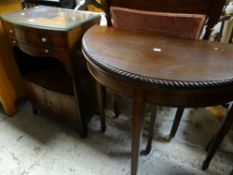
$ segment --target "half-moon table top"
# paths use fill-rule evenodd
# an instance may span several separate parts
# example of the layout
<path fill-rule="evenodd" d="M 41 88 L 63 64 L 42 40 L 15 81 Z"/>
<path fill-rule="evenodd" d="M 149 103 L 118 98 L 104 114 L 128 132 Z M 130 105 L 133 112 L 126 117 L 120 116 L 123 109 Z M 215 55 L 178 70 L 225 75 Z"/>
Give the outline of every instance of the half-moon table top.
<path fill-rule="evenodd" d="M 83 38 L 83 51 L 89 61 L 109 73 L 120 78 L 141 82 L 156 86 L 189 87 L 211 87 L 229 84 L 233 85 L 233 45 L 207 41 L 192 40 L 168 37 L 156 33 L 140 31 L 132 31 L 108 27 L 94 26 L 86 32 Z"/>

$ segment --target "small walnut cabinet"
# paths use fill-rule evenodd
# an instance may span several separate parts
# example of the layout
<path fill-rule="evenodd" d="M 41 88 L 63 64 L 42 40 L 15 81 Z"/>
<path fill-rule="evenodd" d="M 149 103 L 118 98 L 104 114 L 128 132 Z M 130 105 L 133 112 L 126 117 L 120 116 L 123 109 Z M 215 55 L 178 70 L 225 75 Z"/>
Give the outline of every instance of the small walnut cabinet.
<path fill-rule="evenodd" d="M 2 22 L 10 44 L 14 49 L 18 49 L 18 54 L 21 58 L 20 64 L 18 64 L 23 75 L 31 103 L 32 103 L 35 111 L 40 111 L 57 120 L 73 125 L 78 129 L 81 136 L 84 137 L 87 135 L 87 124 L 91 115 L 95 110 L 94 89 L 92 92 L 92 79 L 85 67 L 85 61 L 80 51 L 81 39 L 85 31 L 93 25 L 99 23 L 100 17 L 98 14 L 90 12 L 76 11 L 52 7 L 40 6 L 2 16 Z"/>

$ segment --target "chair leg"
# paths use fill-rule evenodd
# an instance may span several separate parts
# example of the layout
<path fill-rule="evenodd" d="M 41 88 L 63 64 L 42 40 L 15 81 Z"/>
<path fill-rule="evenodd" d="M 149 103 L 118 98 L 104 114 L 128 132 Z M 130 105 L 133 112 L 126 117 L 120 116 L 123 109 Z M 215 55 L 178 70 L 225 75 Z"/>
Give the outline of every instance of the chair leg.
<path fill-rule="evenodd" d="M 182 107 L 178 107 L 176 112 L 174 121 L 172 127 L 170 134 L 170 139 L 174 137 L 175 136 L 179 125 L 184 111 L 184 108 Z"/>
<path fill-rule="evenodd" d="M 154 134 L 155 123 L 157 115 L 157 106 L 153 105 L 151 105 L 150 108 L 151 113 L 150 118 L 148 131 L 147 144 L 145 150 L 143 150 L 142 149 L 141 154 L 146 155 L 148 155 L 150 153 L 152 146 L 152 142 Z"/>
<path fill-rule="evenodd" d="M 211 161 L 213 157 L 221 143 L 224 137 L 228 132 L 229 131 L 231 126 L 233 123 L 233 107 L 232 105 L 228 113 L 223 122 L 219 131 L 213 141 L 209 148 L 208 153 L 205 160 L 204 161 L 202 166 L 202 170 L 206 170 L 208 168 L 209 164 Z"/>
<path fill-rule="evenodd" d="M 206 151 L 208 152 L 211 146 L 215 139 L 215 137 L 213 137 L 208 143 L 205 148 Z"/>
<path fill-rule="evenodd" d="M 135 94 L 133 98 L 133 110 L 132 129 L 132 144 L 131 163 L 131 175 L 137 175 L 138 163 L 139 154 L 140 148 L 140 141 L 142 133 L 142 128 L 144 120 L 144 92 L 140 90 L 136 90 Z"/>
<path fill-rule="evenodd" d="M 101 128 L 102 132 L 105 132 L 106 128 L 105 116 L 104 109 L 105 111 L 105 107 L 106 101 L 105 103 L 106 97 L 105 99 L 106 94 L 106 90 L 104 86 L 103 86 L 97 82 L 96 83 L 97 94 L 98 104 L 99 109 L 101 120 Z"/>

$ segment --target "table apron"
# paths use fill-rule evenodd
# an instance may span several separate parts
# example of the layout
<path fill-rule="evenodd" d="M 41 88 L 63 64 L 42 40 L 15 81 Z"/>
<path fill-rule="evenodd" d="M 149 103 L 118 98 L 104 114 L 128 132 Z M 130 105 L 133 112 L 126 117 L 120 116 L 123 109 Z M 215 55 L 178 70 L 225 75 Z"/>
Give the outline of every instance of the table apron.
<path fill-rule="evenodd" d="M 163 87 L 165 88 L 160 87 L 156 88 L 157 87 L 152 87 L 136 85 L 119 78 L 114 77 L 97 66 L 90 62 L 88 62 L 87 65 L 89 70 L 92 75 L 99 83 L 108 88 L 113 90 L 118 94 L 122 94 L 127 96 L 133 98 L 134 92 L 136 89 L 140 89 L 145 92 L 145 101 L 154 104 L 173 107 L 203 107 L 215 105 L 222 104 L 233 101 L 233 85 L 229 85 L 207 88 L 209 87 L 193 88 L 175 88 Z"/>

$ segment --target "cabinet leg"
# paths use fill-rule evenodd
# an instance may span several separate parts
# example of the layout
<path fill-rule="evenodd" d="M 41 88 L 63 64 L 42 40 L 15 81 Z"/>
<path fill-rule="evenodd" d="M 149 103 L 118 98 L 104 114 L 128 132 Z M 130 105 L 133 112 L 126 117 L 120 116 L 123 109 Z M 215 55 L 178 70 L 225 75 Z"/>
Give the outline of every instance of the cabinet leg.
<path fill-rule="evenodd" d="M 202 166 L 202 170 L 206 170 L 208 167 L 213 157 L 221 143 L 225 136 L 228 132 L 229 131 L 231 126 L 233 123 L 233 105 L 232 105 L 228 113 L 223 122 L 219 131 L 209 147 L 208 152 L 208 153 L 205 160 L 204 161 Z"/>
<path fill-rule="evenodd" d="M 11 116 L 10 117 L 16 114 L 17 112 L 17 108 L 15 106 L 15 102 L 10 102 L 12 103 L 7 104 L 3 102 L 2 101 L 2 105 L 7 116 Z"/>
<path fill-rule="evenodd" d="M 38 110 L 32 103 L 31 107 L 32 105 L 32 111 L 34 115 L 36 115 L 40 114 L 40 110 Z"/>
<path fill-rule="evenodd" d="M 120 114 L 119 109 L 118 103 L 118 99 L 120 99 L 119 95 L 115 94 L 114 95 L 114 101 L 113 108 L 115 115 L 114 119 L 115 118 L 118 118 Z"/>
<path fill-rule="evenodd" d="M 79 131 L 80 137 L 82 138 L 86 138 L 88 134 L 87 130 L 87 126 L 82 126 L 82 127 Z M 83 125 L 84 125 L 84 124 L 83 123 Z"/>
<path fill-rule="evenodd" d="M 106 98 L 105 96 L 106 92 L 104 91 L 106 91 L 105 87 L 100 84 L 101 83 L 96 82 L 97 95 L 98 101 L 99 110 L 101 119 L 101 131 L 104 132 L 106 131 L 106 125 L 105 116 L 104 109 L 105 111 L 105 107 L 106 101 L 105 103 Z"/>
<path fill-rule="evenodd" d="M 86 86 L 82 79 L 84 75 L 79 69 L 83 69 L 81 67 L 77 67 L 78 65 L 76 61 L 77 61 L 75 54 L 71 53 L 67 54 L 64 54 L 62 59 L 64 59 L 69 60 L 68 65 L 66 65 L 67 70 L 71 77 L 72 78 L 73 90 L 75 98 L 77 115 L 77 119 L 80 121 L 77 124 L 79 133 L 81 138 L 83 138 L 87 137 L 88 133 L 88 122 L 91 116 L 92 115 L 88 114 L 88 105 L 85 100 L 86 90 Z M 83 58 L 78 58 L 81 59 Z"/>
<path fill-rule="evenodd" d="M 137 174 L 138 166 L 138 162 L 140 147 L 140 143 L 142 132 L 142 128 L 144 120 L 144 92 L 140 90 L 136 90 L 135 94 L 133 98 L 133 110 L 132 129 L 132 143 L 131 168 L 131 175 L 135 175 Z"/>

